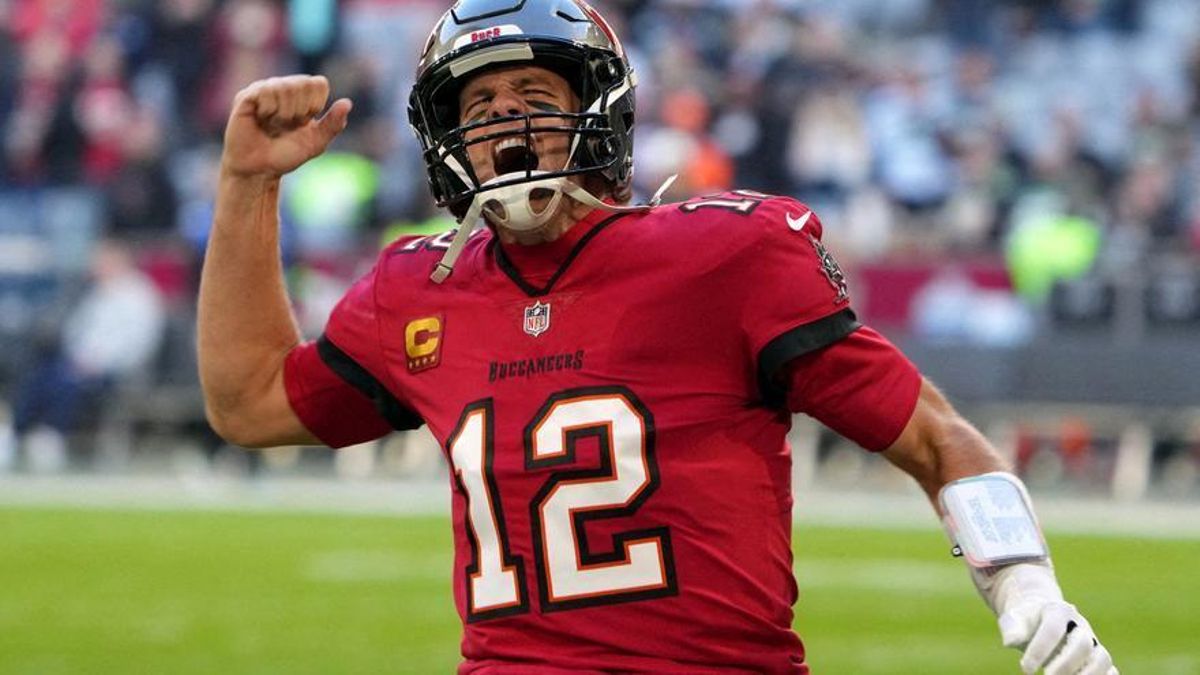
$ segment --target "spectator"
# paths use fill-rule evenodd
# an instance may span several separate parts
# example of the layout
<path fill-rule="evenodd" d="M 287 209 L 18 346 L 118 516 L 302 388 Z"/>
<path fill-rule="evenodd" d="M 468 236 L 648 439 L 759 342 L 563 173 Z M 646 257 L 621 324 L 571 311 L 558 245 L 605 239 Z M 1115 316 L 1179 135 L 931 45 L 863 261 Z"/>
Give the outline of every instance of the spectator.
<path fill-rule="evenodd" d="M 1019 209 L 1015 225 L 1007 243 L 1006 255 L 1011 276 L 1018 292 L 1034 304 L 1046 301 L 1055 281 L 1080 277 L 1091 270 L 1101 245 L 1101 232 L 1098 225 L 1085 217 L 1069 213 L 1059 199 L 1051 192 L 1027 198 L 1025 207 Z"/>
<path fill-rule="evenodd" d="M 108 184 L 107 203 L 111 231 L 127 236 L 135 236 L 139 233 L 166 233 L 172 229 L 176 220 L 177 197 L 165 166 L 165 145 L 163 125 L 153 110 L 145 106 L 133 107 L 119 146 L 124 161 Z"/>
<path fill-rule="evenodd" d="M 200 59 L 195 56 L 208 50 L 214 6 L 213 0 L 166 0 L 156 4 L 156 13 L 151 21 L 154 37 L 148 54 L 156 68 L 164 69 L 171 90 L 170 95 L 184 139 L 193 139 L 201 127 L 201 118 L 196 112 L 203 110 L 204 80 L 209 59 Z"/>
<path fill-rule="evenodd" d="M 35 183 L 46 178 L 59 182 L 78 181 L 80 168 L 78 156 L 82 133 L 75 122 L 66 93 L 70 66 L 67 41 L 58 34 L 47 32 L 32 38 L 25 44 L 20 67 L 14 105 L 4 129 L 4 158 L 15 181 Z"/>
<path fill-rule="evenodd" d="M 224 4 L 216 18 L 214 29 L 214 39 L 209 47 L 210 61 L 213 65 L 207 89 L 202 101 L 204 128 L 216 134 L 223 128 L 227 104 L 238 90 L 252 81 L 281 72 L 285 69 L 286 41 L 283 12 L 279 6 L 267 0 L 231 0 Z"/>
<path fill-rule="evenodd" d="M 790 171 L 799 192 L 807 198 L 819 203 L 826 197 L 841 201 L 851 191 L 866 184 L 870 177 L 871 167 L 870 148 L 864 121 L 853 92 L 850 88 L 831 83 L 814 90 L 797 110 L 793 119 L 788 150 L 788 160 Z"/>
<path fill-rule="evenodd" d="M 663 101 L 664 124 L 650 130 L 645 139 L 646 150 L 638 158 L 644 163 L 646 176 L 639 177 L 643 188 L 651 184 L 661 184 L 663 179 L 673 174 L 678 175 L 678 181 L 668 194 L 703 194 L 721 191 L 730 187 L 733 176 L 733 167 L 727 154 L 708 133 L 709 109 L 704 97 L 694 89 L 682 89 L 667 94 Z"/>
<path fill-rule="evenodd" d="M 50 470 L 61 468 L 66 461 L 67 435 L 79 429 L 89 412 L 118 384 L 143 372 L 157 351 L 164 330 L 165 314 L 154 284 L 134 264 L 131 251 L 122 243 L 109 239 L 98 245 L 92 261 L 91 284 L 79 303 L 68 315 L 60 337 L 46 343 L 40 360 L 18 386 L 14 399 L 11 443 L 20 444 L 37 432 L 29 449 L 31 467 Z M 0 455 L 12 455 L 12 448 L 0 448 Z"/>
<path fill-rule="evenodd" d="M 125 141 L 133 116 L 133 104 L 124 79 L 124 58 L 120 43 L 113 37 L 107 35 L 93 41 L 83 62 L 83 80 L 78 90 L 73 93 L 73 106 L 76 123 L 83 134 L 82 160 L 85 180 L 92 183 L 109 183 L 121 169 L 125 159 Z"/>

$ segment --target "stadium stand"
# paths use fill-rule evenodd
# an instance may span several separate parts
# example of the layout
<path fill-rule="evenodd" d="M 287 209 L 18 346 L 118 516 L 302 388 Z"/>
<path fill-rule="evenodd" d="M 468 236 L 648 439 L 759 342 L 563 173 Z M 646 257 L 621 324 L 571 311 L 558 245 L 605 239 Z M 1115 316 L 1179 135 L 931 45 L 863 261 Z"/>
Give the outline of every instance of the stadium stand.
<path fill-rule="evenodd" d="M 848 274 L 861 317 L 897 339 L 926 371 L 983 421 L 1046 430 L 1076 418 L 1104 445 L 1127 447 L 1142 429 L 1149 435 L 1152 484 L 1199 461 L 1200 361 L 1200 13 L 1200 4 L 1186 0 L 1007 1 L 835 0 L 612 0 L 602 5 L 624 36 L 642 81 L 637 140 L 637 189 L 644 195 L 670 173 L 680 173 L 673 197 L 734 186 L 791 194 L 814 205 Z M 309 333 L 320 329 L 331 301 L 370 261 L 383 239 L 425 225 L 432 215 L 404 108 L 422 28 L 445 8 L 442 2 L 381 0 L 323 3 L 265 0 L 13 0 L 0 3 L 0 396 L 8 407 L 40 341 L 53 340 L 87 282 L 86 261 L 102 237 L 126 241 L 157 286 L 170 316 L 163 350 L 147 369 L 123 380 L 89 429 L 134 461 L 146 429 L 192 439 L 205 434 L 191 355 L 195 284 L 206 237 L 223 120 L 234 91 L 257 77 L 296 71 L 327 73 L 337 94 L 356 100 L 351 124 L 327 167 L 340 189 L 286 195 L 284 248 L 299 319 Z M 1193 470 L 1191 483 L 1174 492 L 1200 495 Z M 1027 423 L 1049 409 L 1057 422 Z"/>

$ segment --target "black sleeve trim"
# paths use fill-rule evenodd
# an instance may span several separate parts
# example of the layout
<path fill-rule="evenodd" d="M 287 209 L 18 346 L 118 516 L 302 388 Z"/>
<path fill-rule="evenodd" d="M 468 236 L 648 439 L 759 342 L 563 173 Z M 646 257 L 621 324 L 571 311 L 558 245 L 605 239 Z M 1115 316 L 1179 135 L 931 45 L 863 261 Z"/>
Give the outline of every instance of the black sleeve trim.
<path fill-rule="evenodd" d="M 318 354 L 324 363 L 338 376 L 369 398 L 378 412 L 394 429 L 399 431 L 419 428 L 424 423 L 417 414 L 406 407 L 374 376 L 333 343 L 323 334 L 317 341 Z"/>
<path fill-rule="evenodd" d="M 783 405 L 787 390 L 774 378 L 788 362 L 800 356 L 826 347 L 842 339 L 861 326 L 852 310 L 848 307 L 836 313 L 792 329 L 771 340 L 760 352 L 758 357 L 759 385 L 764 401 L 771 406 Z"/>

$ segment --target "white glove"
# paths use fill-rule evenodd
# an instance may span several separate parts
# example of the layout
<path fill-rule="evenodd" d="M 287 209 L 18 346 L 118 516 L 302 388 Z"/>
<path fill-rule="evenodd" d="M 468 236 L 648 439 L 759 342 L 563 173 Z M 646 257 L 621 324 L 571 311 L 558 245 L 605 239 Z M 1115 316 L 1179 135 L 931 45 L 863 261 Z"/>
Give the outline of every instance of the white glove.
<path fill-rule="evenodd" d="M 992 570 L 971 569 L 971 574 L 980 592 L 997 615 L 1002 641 L 1005 646 L 1024 650 L 1020 664 L 1023 674 L 1032 675 L 1044 666 L 1046 675 L 1118 675 L 1110 654 L 1098 641 L 1090 625 L 1073 604 L 1065 602 L 1050 563 L 1017 563 Z"/>

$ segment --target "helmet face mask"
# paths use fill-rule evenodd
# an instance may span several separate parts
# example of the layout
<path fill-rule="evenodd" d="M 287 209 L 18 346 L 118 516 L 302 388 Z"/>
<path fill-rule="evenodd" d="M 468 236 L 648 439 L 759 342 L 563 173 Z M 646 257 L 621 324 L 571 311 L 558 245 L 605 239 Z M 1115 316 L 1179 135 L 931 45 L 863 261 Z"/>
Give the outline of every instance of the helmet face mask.
<path fill-rule="evenodd" d="M 555 185 L 550 180 L 595 173 L 604 179 L 613 195 L 627 195 L 632 168 L 633 76 L 619 43 L 599 14 L 579 0 L 462 0 L 446 13 L 432 32 L 419 65 L 409 107 L 409 119 L 422 145 L 431 190 L 437 202 L 461 217 L 477 195 L 500 190 L 511 195 L 516 186 L 527 184 L 531 191 Z M 564 79 L 580 102 L 579 110 L 538 111 L 465 123 L 459 121 L 459 94 L 471 79 L 499 68 L 529 66 L 547 69 Z M 511 137 L 533 154 L 495 168 L 503 174 L 482 180 L 470 157 Z M 566 144 L 565 163 L 556 162 L 552 169 L 533 149 Z"/>
<path fill-rule="evenodd" d="M 597 113 L 534 112 L 526 114 L 494 118 L 464 125 L 445 133 L 438 144 L 423 152 L 427 165 L 433 167 L 457 161 L 466 171 L 472 183 L 479 185 L 483 190 L 502 187 L 545 176 L 547 172 L 557 175 L 570 176 L 611 168 L 619 158 L 613 153 L 601 154 L 610 133 L 604 125 L 603 116 Z M 471 154 L 477 155 L 489 146 L 513 138 L 529 149 L 532 161 L 509 167 L 507 162 L 496 165 L 498 175 L 487 177 L 479 175 L 478 160 L 471 162 Z M 558 162 L 533 148 L 565 144 L 567 148 Z M 592 161 L 574 161 L 567 167 L 565 161 L 575 143 L 574 154 L 587 153 Z M 445 189 L 452 190 L 456 187 L 452 182 Z M 547 166 L 547 161 L 554 162 L 557 166 Z"/>

